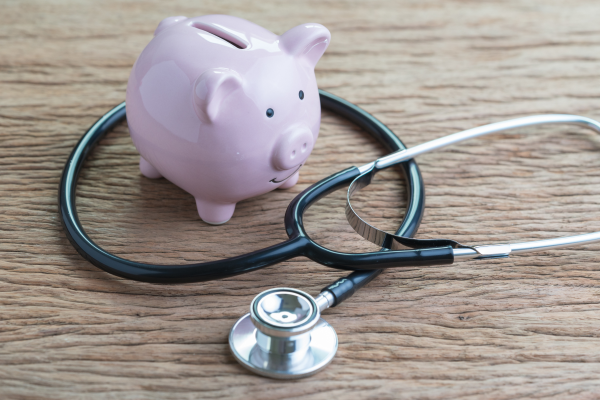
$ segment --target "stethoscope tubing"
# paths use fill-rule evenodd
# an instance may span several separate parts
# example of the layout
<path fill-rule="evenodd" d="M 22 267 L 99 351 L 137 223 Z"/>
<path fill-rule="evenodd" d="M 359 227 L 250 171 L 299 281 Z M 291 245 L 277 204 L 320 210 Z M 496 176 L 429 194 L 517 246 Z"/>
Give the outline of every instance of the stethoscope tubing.
<path fill-rule="evenodd" d="M 302 216 L 308 207 L 324 196 L 348 184 L 360 174 L 359 168 L 353 167 L 335 174 L 311 186 L 297 196 L 286 211 L 285 224 L 289 239 L 273 246 L 243 255 L 222 260 L 184 265 L 162 265 L 139 263 L 121 258 L 106 251 L 91 240 L 82 227 L 77 214 L 75 199 L 77 180 L 85 160 L 102 137 L 125 118 L 125 103 L 121 103 L 98 120 L 82 137 L 67 160 L 59 186 L 59 214 L 68 239 L 79 253 L 92 264 L 111 274 L 130 279 L 153 283 L 188 283 L 220 279 L 252 271 L 299 256 L 305 256 L 321 264 L 340 269 L 355 270 L 352 274 L 337 281 L 333 286 L 346 288 L 344 292 L 333 292 L 339 302 L 382 272 L 380 268 L 396 266 L 393 261 L 412 257 L 418 261 L 419 255 L 410 250 L 401 258 L 385 249 L 381 252 L 357 254 L 336 252 L 319 245 L 309 238 L 302 224 Z M 320 91 L 322 106 L 328 108 L 362 127 L 390 151 L 400 150 L 406 148 L 393 132 L 378 120 L 358 107 L 324 91 Z M 406 216 L 397 234 L 412 236 L 416 233 L 424 212 L 424 186 L 417 164 L 410 160 L 399 165 L 407 178 L 409 199 Z M 445 256 L 451 263 L 451 252 Z"/>
<path fill-rule="evenodd" d="M 449 239 L 413 239 L 423 216 L 425 195 L 422 177 L 413 157 L 478 136 L 526 126 L 563 123 L 581 125 L 600 132 L 600 123 L 585 117 L 559 114 L 543 115 L 521 118 L 488 125 L 460 132 L 407 149 L 394 133 L 378 120 L 358 107 L 330 93 L 320 91 L 321 105 L 359 125 L 393 153 L 360 167 L 352 167 L 334 174 L 311 186 L 295 197 L 287 208 L 284 220 L 288 240 L 251 253 L 218 261 L 181 265 L 161 265 L 138 263 L 118 257 L 103 250 L 88 237 L 79 221 L 75 205 L 75 195 L 77 179 L 86 158 L 101 138 L 125 117 L 125 103 L 120 104 L 101 118 L 86 132 L 72 152 L 65 166 L 59 188 L 59 204 L 61 221 L 69 240 L 81 255 L 96 266 L 112 274 L 134 280 L 155 283 L 191 283 L 224 278 L 252 271 L 299 256 L 305 256 L 328 267 L 355 271 L 325 288 L 334 298 L 333 306 L 338 304 L 387 268 L 412 268 L 451 264 L 457 259 L 506 257 L 510 254 L 591 243 L 600 240 L 600 232 L 532 242 L 481 246 L 466 246 Z M 390 234 L 369 225 L 359 217 L 350 205 L 350 198 L 354 192 L 369 184 L 375 172 L 398 164 L 406 178 L 409 201 L 405 218 L 396 234 Z M 310 206 L 330 193 L 348 186 L 346 215 L 353 228 L 365 238 L 384 247 L 381 251 L 372 253 L 345 253 L 334 251 L 318 244 L 310 238 L 303 225 L 303 215 Z M 396 242 L 411 248 L 407 250 L 390 250 Z"/>

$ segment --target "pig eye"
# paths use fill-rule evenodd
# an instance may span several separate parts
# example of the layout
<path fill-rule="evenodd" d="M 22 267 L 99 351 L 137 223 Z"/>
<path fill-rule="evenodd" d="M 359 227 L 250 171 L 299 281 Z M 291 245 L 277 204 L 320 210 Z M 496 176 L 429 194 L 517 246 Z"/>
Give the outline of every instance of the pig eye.
<path fill-rule="evenodd" d="M 302 101 L 304 98 L 304 93 L 301 89 L 299 92 L 299 97 Z"/>
<path fill-rule="evenodd" d="M 273 117 L 274 113 L 274 110 L 270 108 L 266 111 L 267 118 L 268 117 L 270 118 Z"/>

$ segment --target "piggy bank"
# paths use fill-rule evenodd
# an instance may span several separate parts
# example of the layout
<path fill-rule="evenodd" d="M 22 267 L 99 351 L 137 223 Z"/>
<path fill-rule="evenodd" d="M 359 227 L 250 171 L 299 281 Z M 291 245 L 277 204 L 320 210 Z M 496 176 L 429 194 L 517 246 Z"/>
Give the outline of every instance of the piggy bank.
<path fill-rule="evenodd" d="M 279 188 L 290 188 L 298 182 L 299 171 L 311 152 L 319 133 L 321 110 L 314 68 L 330 42 L 330 32 L 322 25 L 311 23 L 298 26 L 279 36 L 253 23 L 232 16 L 210 15 L 193 18 L 171 17 L 160 22 L 151 41 L 142 52 L 134 65 L 128 82 L 126 98 L 126 115 L 133 142 L 140 154 L 140 171 L 148 178 L 166 178 L 195 197 L 199 216 L 209 224 L 223 224 L 232 217 L 237 202 Z"/>

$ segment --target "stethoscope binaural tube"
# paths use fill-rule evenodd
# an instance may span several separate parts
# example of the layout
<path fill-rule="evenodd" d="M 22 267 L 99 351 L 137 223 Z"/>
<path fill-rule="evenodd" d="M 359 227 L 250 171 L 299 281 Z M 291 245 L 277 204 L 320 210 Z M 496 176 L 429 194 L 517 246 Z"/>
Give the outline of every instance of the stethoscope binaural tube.
<path fill-rule="evenodd" d="M 398 151 L 360 167 L 361 173 L 351 184 L 348 189 L 346 207 L 346 217 L 351 226 L 364 238 L 385 248 L 394 249 L 405 247 L 426 251 L 431 247 L 446 246 L 447 249 L 452 249 L 454 259 L 479 259 L 502 258 L 507 257 L 511 254 L 516 254 L 581 245 L 600 241 L 600 232 L 529 242 L 478 246 L 468 246 L 453 240 L 445 239 L 415 239 L 383 231 L 369 224 L 361 218 L 352 207 L 351 199 L 354 194 L 371 183 L 372 179 L 377 172 L 401 162 L 438 149 L 473 138 L 523 127 L 550 124 L 566 124 L 582 126 L 600 133 L 600 123 L 592 119 L 575 115 L 561 114 L 550 114 L 524 117 L 486 125 L 445 136 L 416 146 L 411 148 Z"/>
<path fill-rule="evenodd" d="M 77 179 L 86 158 L 104 135 L 125 118 L 125 102 L 110 111 L 95 123 L 83 136 L 73 150 L 65 166 L 59 186 L 59 214 L 68 239 L 79 253 L 91 263 L 109 273 L 129 279 L 153 283 L 184 283 L 205 281 L 224 278 L 252 271 L 302 255 L 322 264 L 356 271 L 326 288 L 329 306 L 337 305 L 371 280 L 381 272 L 379 268 L 394 265 L 382 259 L 409 259 L 415 251 L 402 252 L 400 257 L 392 251 L 385 250 L 377 253 L 349 254 L 332 251 L 315 243 L 306 233 L 302 225 L 302 215 L 307 208 L 320 198 L 348 184 L 360 174 L 360 170 L 354 167 L 335 174 L 313 185 L 296 197 L 286 211 L 285 224 L 289 240 L 264 249 L 240 256 L 217 261 L 184 265 L 160 265 L 140 263 L 118 257 L 104 250 L 87 236 L 78 218 L 75 202 Z M 322 106 L 335 112 L 360 126 L 390 151 L 403 150 L 405 146 L 396 135 L 378 120 L 358 107 L 330 93 L 320 91 Z M 408 203 L 406 216 L 397 232 L 400 236 L 411 236 L 416 233 L 424 212 L 424 186 L 417 164 L 410 160 L 399 165 L 407 180 Z M 452 252 L 444 251 L 445 263 L 451 262 Z"/>

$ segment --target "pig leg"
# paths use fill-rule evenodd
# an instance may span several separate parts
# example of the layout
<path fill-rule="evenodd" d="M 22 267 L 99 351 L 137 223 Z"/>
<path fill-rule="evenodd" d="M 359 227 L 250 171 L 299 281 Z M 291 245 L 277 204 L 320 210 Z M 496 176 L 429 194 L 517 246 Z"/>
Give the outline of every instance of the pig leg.
<path fill-rule="evenodd" d="M 146 177 L 152 179 L 157 179 L 162 177 L 162 176 L 158 170 L 149 163 L 142 157 L 140 157 L 140 161 L 139 165 L 141 173 Z"/>
<path fill-rule="evenodd" d="M 281 186 L 278 187 L 278 189 L 288 189 L 292 187 L 298 182 L 299 176 L 299 171 L 298 171 L 284 182 Z"/>
<path fill-rule="evenodd" d="M 229 204 L 217 203 L 210 202 L 202 199 L 196 198 L 196 203 L 198 212 L 203 221 L 209 224 L 214 225 L 220 225 L 225 223 L 229 221 L 233 214 L 235 209 L 236 203 Z"/>

